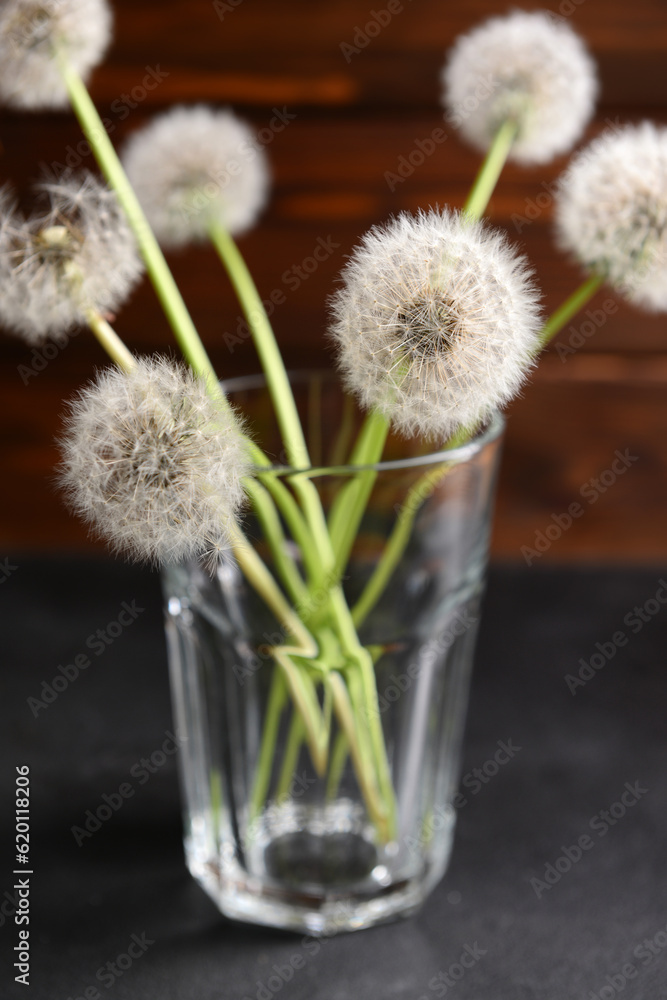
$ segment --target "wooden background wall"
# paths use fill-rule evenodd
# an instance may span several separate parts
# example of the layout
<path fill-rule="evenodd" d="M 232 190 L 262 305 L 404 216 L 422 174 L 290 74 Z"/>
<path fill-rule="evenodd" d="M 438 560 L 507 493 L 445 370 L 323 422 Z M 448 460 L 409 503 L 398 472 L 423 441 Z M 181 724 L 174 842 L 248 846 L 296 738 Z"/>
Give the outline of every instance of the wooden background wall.
<path fill-rule="evenodd" d="M 115 42 L 104 65 L 93 74 L 92 93 L 118 144 L 147 118 L 175 102 L 229 103 L 259 129 L 268 127 L 278 108 L 290 122 L 267 145 L 274 178 L 273 197 L 257 228 L 241 244 L 264 297 L 279 288 L 286 298 L 273 314 L 279 340 L 292 367 L 327 363 L 325 302 L 346 255 L 365 229 L 396 211 L 446 203 L 460 207 L 479 160 L 448 126 L 446 140 L 392 191 L 385 177 L 442 123 L 438 77 L 445 51 L 457 35 L 490 14 L 507 10 L 499 0 L 405 0 L 402 11 L 360 51 L 345 58 L 342 48 L 386 4 L 343 0 L 116 0 Z M 541 560 L 664 560 L 667 555 L 667 321 L 620 305 L 610 316 L 603 313 L 611 294 L 605 289 L 590 306 L 603 322 L 565 362 L 551 350 L 520 400 L 512 404 L 494 535 L 494 555 L 512 559 L 579 496 L 582 486 L 611 466 L 617 448 L 638 457 L 630 468 L 555 542 Z M 0 552 L 89 545 L 84 529 L 66 514 L 52 488 L 53 444 L 62 404 L 103 360 L 94 342 L 80 334 L 25 385 L 18 366 L 34 364 L 29 349 L 14 337 L 0 337 L 1 358 L 3 507 Z M 667 123 L 667 3 L 663 0 L 565 0 L 540 5 L 527 1 L 521 7 L 545 6 L 562 15 L 585 37 L 599 65 L 603 94 L 589 138 L 612 122 L 650 118 Z M 556 306 L 579 281 L 579 274 L 553 248 L 548 187 L 567 162 L 562 158 L 544 169 L 507 168 L 490 208 L 491 217 L 521 243 L 534 264 L 549 308 Z M 170 259 L 219 373 L 234 374 L 257 370 L 250 342 L 228 351 L 221 334 L 235 330 L 239 311 L 212 252 L 202 249 Z M 75 153 L 81 135 L 70 114 L 0 114 L 0 175 L 26 190 L 42 164 L 77 159 L 91 167 L 91 158 Z M 149 287 L 140 289 L 118 319 L 118 328 L 136 350 L 151 351 L 165 344 L 169 335 Z M 319 239 L 330 245 L 331 254 L 299 286 L 285 275 L 311 255 Z M 150 91 L 141 82 L 151 69 L 162 72 L 163 81 Z M 511 216 L 536 216 L 518 232 Z"/>

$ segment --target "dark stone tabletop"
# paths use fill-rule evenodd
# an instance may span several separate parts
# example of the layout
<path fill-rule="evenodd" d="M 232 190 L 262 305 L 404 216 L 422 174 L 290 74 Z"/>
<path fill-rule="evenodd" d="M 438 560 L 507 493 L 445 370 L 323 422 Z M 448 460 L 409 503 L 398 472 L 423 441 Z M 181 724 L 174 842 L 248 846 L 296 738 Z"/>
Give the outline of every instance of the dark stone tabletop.
<path fill-rule="evenodd" d="M 164 744 L 172 730 L 158 577 L 104 559 L 16 557 L 3 564 L 0 606 L 2 622 L 0 932 L 3 948 L 0 997 L 46 1000 L 214 1000 L 346 1000 L 350 998 L 493 1000 L 659 1000 L 667 997 L 667 669 L 666 569 L 494 568 L 491 572 L 480 636 L 466 736 L 457 834 L 449 873 L 416 917 L 372 930 L 319 940 L 225 921 L 187 872 L 183 861 L 175 754 L 165 753 L 162 765 L 146 769 L 141 763 Z M 14 785 L 17 766 L 30 766 L 30 986 L 14 982 L 15 911 L 14 868 Z M 88 810 L 111 798 L 132 772 L 134 792 L 92 836 L 76 836 Z M 51 682 L 80 656 L 90 662 L 56 692 Z M 501 744 L 513 748 L 500 767 L 489 765 Z"/>

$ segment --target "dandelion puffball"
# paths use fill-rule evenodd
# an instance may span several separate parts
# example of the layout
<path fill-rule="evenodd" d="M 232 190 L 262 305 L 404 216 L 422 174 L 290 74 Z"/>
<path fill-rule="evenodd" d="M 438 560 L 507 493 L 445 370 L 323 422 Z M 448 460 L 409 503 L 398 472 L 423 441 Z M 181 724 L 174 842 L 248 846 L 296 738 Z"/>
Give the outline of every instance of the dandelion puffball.
<path fill-rule="evenodd" d="M 71 405 L 67 431 L 61 443 L 63 455 L 60 478 L 70 505 L 116 551 L 157 565 L 202 555 L 213 561 L 228 545 L 230 527 L 244 499 L 242 480 L 250 468 L 241 428 L 231 411 L 209 397 L 205 383 L 189 370 L 164 358 L 142 358 L 129 373 L 116 368 L 104 371 Z"/>
<path fill-rule="evenodd" d="M 85 78 L 103 57 L 111 37 L 112 17 L 106 0 L 5 0 L 0 11 L 0 101 L 17 108 L 46 108 L 67 106 L 69 99 L 54 53 L 58 52 L 78 74 Z"/>
<path fill-rule="evenodd" d="M 339 349 L 339 364 L 346 386 L 366 409 L 377 409 L 391 420 L 396 430 L 407 436 L 418 435 L 445 440 L 459 428 L 472 428 L 515 394 L 524 379 L 538 345 L 540 322 L 537 293 L 524 260 L 513 253 L 504 236 L 453 211 L 420 213 L 416 218 L 404 212 L 384 226 L 372 228 L 354 251 L 342 274 L 343 285 L 332 299 L 333 321 L 331 331 Z"/>
<path fill-rule="evenodd" d="M 586 268 L 602 276 L 633 304 L 654 311 L 667 311 L 667 128 L 645 123 L 600 135 L 571 162 L 560 183 L 556 203 L 556 222 L 559 241 L 562 247 L 573 254 Z"/>
<path fill-rule="evenodd" d="M 41 214 L 24 219 L 12 204 L 6 187 L 0 199 L 0 273 L 3 278 L 0 290 L 0 322 L 33 344 L 39 344 L 48 336 L 60 339 L 72 326 L 86 323 L 86 311 L 115 312 L 123 303 L 143 272 L 143 266 L 131 231 L 114 193 L 89 173 L 85 172 L 50 183 L 42 183 L 36 189 L 48 198 L 48 209 Z"/>
<path fill-rule="evenodd" d="M 596 69 L 583 43 L 567 24 L 550 13 L 517 11 L 491 19 L 457 39 L 442 74 L 448 121 L 476 148 L 486 152 L 500 126 L 508 119 L 516 120 L 518 131 L 509 157 L 524 164 L 545 163 L 555 156 L 569 150 L 580 137 L 592 114 L 597 91 Z"/>
<path fill-rule="evenodd" d="M 233 235 L 240 234 L 252 226 L 266 201 L 268 189 L 268 171 L 264 149 L 257 141 L 251 129 L 228 110 L 216 111 L 205 106 L 178 107 L 156 118 L 152 123 L 130 138 L 123 157 L 125 168 L 149 221 L 161 243 L 167 247 L 180 247 L 190 242 L 207 240 L 211 224 L 219 224 Z"/>

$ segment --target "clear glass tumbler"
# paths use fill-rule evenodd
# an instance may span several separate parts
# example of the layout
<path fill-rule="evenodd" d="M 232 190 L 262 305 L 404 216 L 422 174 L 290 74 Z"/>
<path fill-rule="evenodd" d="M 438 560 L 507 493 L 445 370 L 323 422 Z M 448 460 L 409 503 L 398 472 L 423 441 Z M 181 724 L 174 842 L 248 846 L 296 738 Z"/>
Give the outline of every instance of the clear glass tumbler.
<path fill-rule="evenodd" d="M 162 573 L 175 724 L 183 741 L 179 755 L 187 862 L 192 873 L 228 917 L 317 935 L 362 928 L 414 911 L 444 875 L 451 849 L 455 818 L 452 802 L 459 779 L 459 759 L 484 578 L 495 481 L 503 429 L 503 419 L 497 415 L 471 443 L 454 450 L 425 453 L 391 438 L 384 461 L 364 470 L 373 486 L 341 583 L 358 640 L 372 666 L 366 676 L 348 674 L 349 702 L 339 679 L 346 676 L 339 649 L 327 640 L 328 583 L 311 591 L 309 612 L 315 621 L 320 665 L 315 687 L 322 718 L 329 720 L 325 763 L 314 764 L 300 717 L 273 651 L 286 641 L 285 631 L 231 559 L 223 563 L 213 577 L 197 564 L 173 566 Z M 327 514 L 339 490 L 360 473 L 358 468 L 338 464 L 358 420 L 331 376 L 298 372 L 291 380 L 308 435 L 313 466 L 307 473 Z M 280 465 L 280 444 L 262 377 L 227 382 L 224 386 L 266 451 L 278 457 L 273 473 L 290 490 L 294 471 Z M 365 780 L 358 760 L 365 746 L 367 759 L 376 748 L 384 763 L 386 784 Z M 243 528 L 270 569 L 278 575 L 260 529 L 250 511 Z M 365 719 L 354 713 L 355 684 L 365 688 Z M 301 571 L 302 557 L 284 524 L 286 548 Z"/>

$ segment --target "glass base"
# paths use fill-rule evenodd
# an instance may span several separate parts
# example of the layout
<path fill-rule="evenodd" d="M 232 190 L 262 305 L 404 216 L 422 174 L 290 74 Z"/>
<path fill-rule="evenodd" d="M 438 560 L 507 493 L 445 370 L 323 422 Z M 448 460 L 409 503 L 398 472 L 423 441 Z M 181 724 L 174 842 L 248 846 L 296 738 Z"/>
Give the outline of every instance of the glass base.
<path fill-rule="evenodd" d="M 195 832 L 199 824 L 194 824 L 185 845 L 189 869 L 225 916 L 237 920 L 320 936 L 365 928 L 414 913 L 443 876 L 451 850 L 455 818 L 453 809 L 447 818 L 446 829 L 438 828 L 437 851 L 420 849 L 418 853 L 394 843 L 379 847 L 372 840 L 373 831 L 360 808 L 350 801 L 338 801 L 326 807 L 295 807 L 292 802 L 273 812 L 269 822 L 262 821 L 254 827 L 252 840 L 242 864 L 236 857 L 209 857 Z M 207 827 L 203 817 L 200 829 Z"/>

